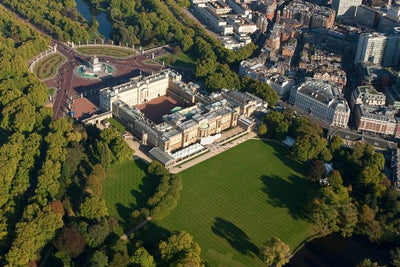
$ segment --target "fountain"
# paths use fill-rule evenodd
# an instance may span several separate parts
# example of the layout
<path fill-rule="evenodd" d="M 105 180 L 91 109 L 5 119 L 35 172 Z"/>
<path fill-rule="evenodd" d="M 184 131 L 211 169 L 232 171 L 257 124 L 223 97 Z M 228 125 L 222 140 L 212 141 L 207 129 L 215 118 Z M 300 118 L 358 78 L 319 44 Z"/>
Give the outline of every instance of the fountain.
<path fill-rule="evenodd" d="M 97 56 L 93 56 L 90 60 L 87 65 L 82 65 L 78 66 L 77 71 L 78 75 L 84 78 L 95 79 L 101 77 L 106 76 L 112 73 L 113 69 L 110 65 L 103 63 L 100 62 Z"/>

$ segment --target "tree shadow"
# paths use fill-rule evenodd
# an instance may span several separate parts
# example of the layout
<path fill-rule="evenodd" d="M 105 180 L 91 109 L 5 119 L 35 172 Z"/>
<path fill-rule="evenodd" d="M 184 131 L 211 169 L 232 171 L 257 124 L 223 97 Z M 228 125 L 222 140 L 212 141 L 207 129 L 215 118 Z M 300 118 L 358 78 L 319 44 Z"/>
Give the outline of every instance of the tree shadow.
<path fill-rule="evenodd" d="M 139 168 L 141 170 L 145 173 L 145 177 L 143 177 L 141 185 L 139 186 L 138 190 L 132 190 L 131 193 L 133 197 L 131 202 L 128 206 L 120 203 L 115 204 L 116 209 L 122 220 L 119 221 L 123 226 L 125 228 L 131 227 L 130 222 L 129 224 L 131 214 L 133 211 L 138 210 L 145 207 L 148 200 L 151 196 L 153 196 L 160 181 L 160 177 L 149 175 L 147 171 L 148 166 L 147 163 L 141 160 L 136 160 L 135 162 Z"/>
<path fill-rule="evenodd" d="M 294 219 L 298 219 L 309 220 L 309 204 L 313 194 L 307 194 L 313 191 L 312 189 L 315 185 L 309 181 L 295 175 L 290 176 L 287 181 L 276 175 L 270 176 L 262 175 L 261 179 L 264 184 L 262 191 L 268 195 L 268 199 L 267 202 L 271 205 L 275 207 L 288 208 L 290 214 Z"/>
<path fill-rule="evenodd" d="M 129 225 L 128 224 L 128 222 L 131 215 L 131 214 L 135 209 L 133 204 L 130 204 L 128 207 L 120 203 L 116 203 L 115 206 L 117 211 L 119 215 L 122 219 L 118 223 L 122 225 L 125 230 Z"/>
<path fill-rule="evenodd" d="M 274 155 L 285 165 L 288 166 L 296 172 L 302 174 L 302 175 L 306 175 L 307 169 L 304 164 L 292 158 L 290 154 L 290 150 L 278 141 L 273 141 L 261 140 L 265 143 L 272 147 L 274 151 Z"/>
<path fill-rule="evenodd" d="M 148 166 L 144 161 L 140 160 L 136 160 L 136 163 L 140 169 L 144 171 L 147 175 L 142 179 L 142 183 L 139 187 L 139 190 L 132 190 L 131 193 L 135 198 L 136 206 L 135 204 L 133 208 L 138 209 L 145 207 L 148 199 L 152 196 L 153 196 L 159 183 L 160 183 L 160 177 L 154 175 L 150 175 L 147 171 Z"/>
<path fill-rule="evenodd" d="M 214 233 L 223 238 L 227 240 L 230 245 L 235 249 L 241 253 L 245 255 L 249 255 L 253 257 L 259 253 L 259 249 L 251 242 L 250 242 L 249 238 L 245 232 L 241 230 L 241 229 L 231 222 L 223 219 L 219 217 L 217 217 L 212 227 L 211 228 Z"/>
<path fill-rule="evenodd" d="M 173 234 L 169 230 L 164 228 L 160 226 L 155 222 L 151 221 L 145 225 L 145 226 L 134 233 L 134 240 L 137 241 L 142 242 L 144 247 L 151 253 L 154 257 L 157 262 L 161 262 L 161 256 L 158 248 L 160 241 L 165 241 Z"/>

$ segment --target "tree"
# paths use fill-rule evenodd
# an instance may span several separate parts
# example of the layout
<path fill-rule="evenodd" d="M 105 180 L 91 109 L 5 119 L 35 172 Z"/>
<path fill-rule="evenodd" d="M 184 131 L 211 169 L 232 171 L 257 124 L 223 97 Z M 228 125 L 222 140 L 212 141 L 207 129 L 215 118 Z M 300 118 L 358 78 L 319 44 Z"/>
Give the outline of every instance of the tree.
<path fill-rule="evenodd" d="M 260 249 L 260 257 L 267 266 L 275 266 L 279 267 L 282 266 L 288 262 L 289 262 L 290 253 L 290 249 L 288 245 L 283 242 L 278 238 L 274 237 L 269 239 L 264 243 Z"/>
<path fill-rule="evenodd" d="M 368 206 L 369 205 L 363 204 L 365 205 L 362 205 L 359 211 L 358 218 L 357 231 L 362 234 L 367 235 L 371 242 L 375 242 L 379 241 L 382 237 L 383 233 L 382 228 L 379 222 L 380 221 L 375 220 L 375 211 Z"/>
<path fill-rule="evenodd" d="M 122 163 L 132 158 L 133 151 L 132 150 L 122 138 L 121 136 L 117 136 L 119 137 L 113 139 L 110 144 L 110 148 L 114 156 L 116 162 Z"/>
<path fill-rule="evenodd" d="M 190 262 L 192 264 L 189 266 L 203 266 L 202 261 L 200 255 L 201 250 L 199 245 L 194 241 L 192 236 L 188 232 L 181 231 L 174 234 L 166 241 L 160 241 L 159 248 L 164 265 L 183 266 L 188 266 L 182 264 L 186 262 Z"/>
<path fill-rule="evenodd" d="M 325 177 L 326 169 L 324 164 L 323 161 L 319 160 L 314 160 L 310 162 L 309 169 L 307 177 L 313 181 L 319 181 L 319 180 L 324 178 Z"/>
<path fill-rule="evenodd" d="M 105 201 L 100 198 L 99 196 L 95 195 L 90 195 L 85 198 L 84 202 L 80 205 L 78 213 L 78 216 L 87 218 L 92 220 L 95 219 L 99 220 L 104 217 L 108 215 L 107 207 L 106 206 Z"/>
<path fill-rule="evenodd" d="M 400 248 L 398 247 L 397 247 L 390 253 L 391 255 L 391 262 L 393 266 L 398 267 L 400 266 Z"/>
<path fill-rule="evenodd" d="M 339 137 L 341 136 L 335 135 L 331 138 L 330 143 L 330 147 L 331 153 L 335 152 L 336 151 L 342 146 L 343 142 L 343 140 Z"/>
<path fill-rule="evenodd" d="M 75 257 L 79 255 L 84 251 L 85 245 L 85 241 L 84 239 L 75 228 L 70 228 L 66 227 L 68 228 L 63 228 L 58 237 L 55 241 L 54 244 L 57 249 L 63 252 L 67 255 L 71 257 Z"/>
<path fill-rule="evenodd" d="M 262 123 L 259 127 L 258 129 L 258 133 L 261 137 L 262 136 L 266 135 L 267 131 L 267 128 L 266 124 Z"/>
<path fill-rule="evenodd" d="M 343 180 L 341 176 L 339 171 L 335 170 L 332 170 L 328 175 L 327 177 L 329 182 L 329 185 L 337 190 L 341 190 L 341 188 L 343 184 Z"/>
<path fill-rule="evenodd" d="M 110 232 L 110 229 L 108 221 L 104 218 L 102 218 L 101 222 L 97 224 L 89 226 L 85 235 L 85 237 L 88 243 L 88 246 L 94 248 L 101 246 L 103 244 Z"/>
<path fill-rule="evenodd" d="M 381 267 L 377 262 L 373 262 L 368 258 L 365 259 L 358 264 L 357 263 L 357 267 Z"/>
<path fill-rule="evenodd" d="M 98 267 L 106 267 L 108 264 L 108 258 L 106 254 L 102 251 L 100 250 L 96 250 L 92 255 L 90 259 L 91 265 L 91 266 Z"/>
<path fill-rule="evenodd" d="M 130 263 L 143 267 L 154 267 L 155 265 L 154 260 L 152 255 L 150 255 L 144 247 L 138 247 L 130 259 Z"/>
<path fill-rule="evenodd" d="M 265 100 L 266 100 L 269 106 L 275 106 L 279 99 L 279 95 L 272 88 L 269 84 L 260 81 L 246 76 L 241 79 L 241 89 L 248 92 L 252 93 Z"/>
<path fill-rule="evenodd" d="M 306 134 L 308 135 L 302 136 L 298 136 L 295 143 L 293 147 L 292 154 L 293 158 L 297 159 L 297 160 L 305 162 L 305 161 L 317 158 L 320 153 L 326 148 L 326 139 L 323 138 L 319 136 Z"/>
<path fill-rule="evenodd" d="M 106 174 L 104 169 L 101 164 L 96 164 L 93 168 L 92 172 L 89 176 L 87 180 L 87 188 L 86 190 L 90 193 L 96 194 L 96 195 L 100 196 L 102 191 L 102 182 L 104 181 Z"/>
<path fill-rule="evenodd" d="M 283 140 L 286 136 L 288 132 L 290 123 L 291 122 L 287 121 L 283 113 L 276 111 L 272 111 L 266 114 L 264 121 L 272 136 L 273 137 L 280 140 Z"/>
<path fill-rule="evenodd" d="M 317 226 L 317 230 L 320 235 L 324 236 L 332 232 L 341 232 L 342 236 L 346 237 L 351 235 L 357 222 L 357 211 L 355 206 L 352 202 L 352 198 L 350 197 L 346 187 L 341 184 L 341 179 L 339 173 L 332 171 L 330 175 L 332 179 L 332 185 L 320 188 L 317 192 L 317 196 L 312 200 L 312 213 L 311 218 Z"/>
<path fill-rule="evenodd" d="M 29 262 L 37 259 L 38 255 L 38 251 L 44 247 L 48 241 L 53 240 L 56 230 L 63 226 L 62 215 L 53 211 L 49 205 L 43 208 L 36 204 L 30 204 L 25 209 L 21 221 L 16 224 L 15 229 L 15 237 L 9 250 L 5 258 L 9 266 L 26 266 Z"/>

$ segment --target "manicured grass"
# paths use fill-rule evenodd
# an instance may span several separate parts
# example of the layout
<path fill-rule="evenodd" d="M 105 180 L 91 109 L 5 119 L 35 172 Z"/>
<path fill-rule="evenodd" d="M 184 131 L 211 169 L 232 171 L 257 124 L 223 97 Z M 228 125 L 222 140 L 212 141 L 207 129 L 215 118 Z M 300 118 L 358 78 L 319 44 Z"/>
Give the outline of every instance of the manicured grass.
<path fill-rule="evenodd" d="M 262 266 L 261 260 L 257 257 L 258 249 L 268 237 L 276 236 L 288 244 L 293 250 L 304 240 L 311 235 L 311 224 L 306 221 L 304 204 L 310 184 L 303 178 L 303 166 L 289 159 L 284 148 L 274 143 L 266 143 L 255 140 L 250 140 L 182 172 L 183 188 L 178 205 L 167 218 L 157 223 L 161 227 L 170 231 L 185 230 L 192 234 L 202 249 L 202 257 L 208 261 L 211 266 Z"/>
<path fill-rule="evenodd" d="M 109 56 L 119 58 L 123 58 L 131 56 L 133 56 L 135 53 L 132 49 L 128 48 L 121 47 L 103 46 L 82 46 L 84 47 L 79 47 L 75 49 L 80 53 L 87 55 L 98 55 Z"/>
<path fill-rule="evenodd" d="M 120 132 L 123 133 L 127 132 L 125 127 L 119 122 L 113 118 L 106 119 L 110 122 L 110 124 L 114 127 Z"/>
<path fill-rule="evenodd" d="M 35 64 L 35 66 L 33 70 L 39 79 L 45 79 L 50 78 L 56 75 L 59 68 L 65 61 L 65 57 L 58 53 L 54 53 L 45 57 Z"/>
<path fill-rule="evenodd" d="M 102 195 L 106 202 L 108 210 L 110 215 L 116 217 L 123 224 L 130 214 L 136 207 L 137 203 L 143 204 L 140 197 L 142 193 L 141 191 L 147 189 L 140 185 L 147 179 L 143 179 L 146 175 L 147 165 L 141 161 L 132 161 L 134 160 L 121 164 L 112 166 L 108 172 L 108 176 L 103 183 Z"/>
<path fill-rule="evenodd" d="M 48 95 L 53 97 L 55 92 L 55 88 L 48 88 Z"/>
<path fill-rule="evenodd" d="M 304 166 L 288 158 L 286 149 L 278 144 L 254 140 L 250 140 L 180 173 L 183 179 L 183 188 L 178 205 L 164 220 L 152 222 L 135 235 L 141 236 L 147 246 L 153 247 L 157 240 L 166 238 L 168 232 L 184 230 L 192 234 L 202 249 L 202 257 L 209 262 L 211 266 L 263 266 L 257 255 L 259 247 L 271 236 L 277 236 L 289 245 L 293 250 L 311 235 L 312 225 L 306 221 L 305 202 L 311 186 L 307 180 L 303 179 Z M 134 209 L 143 207 L 148 198 L 153 194 L 158 182 L 146 175 L 146 166 L 142 161 L 130 162 L 112 167 L 103 185 L 103 196 L 106 201 L 110 214 L 118 218 L 122 226 Z"/>
<path fill-rule="evenodd" d="M 191 57 L 183 52 L 181 52 L 177 54 L 172 54 L 170 55 L 157 58 L 157 61 L 161 63 L 164 61 L 165 65 L 168 66 L 177 67 L 190 69 L 194 69 L 196 61 Z"/>
<path fill-rule="evenodd" d="M 144 64 L 151 65 L 159 65 L 153 60 L 147 60 L 143 62 Z"/>

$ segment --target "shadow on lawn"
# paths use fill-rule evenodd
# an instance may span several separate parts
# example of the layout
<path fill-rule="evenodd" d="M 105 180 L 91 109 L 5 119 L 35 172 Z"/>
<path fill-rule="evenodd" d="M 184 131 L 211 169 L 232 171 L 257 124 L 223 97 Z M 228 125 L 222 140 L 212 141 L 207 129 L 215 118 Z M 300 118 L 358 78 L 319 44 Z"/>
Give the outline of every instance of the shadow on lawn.
<path fill-rule="evenodd" d="M 277 141 L 269 141 L 263 140 L 262 142 L 272 147 L 273 149 L 274 155 L 286 166 L 288 166 L 294 170 L 294 171 L 303 175 L 306 175 L 306 171 L 307 171 L 305 164 L 302 163 L 295 160 L 290 156 L 289 149 L 285 147 L 280 143 Z"/>
<path fill-rule="evenodd" d="M 116 203 L 115 206 L 119 215 L 124 220 L 119 222 L 126 228 L 131 214 L 135 210 L 141 209 L 145 206 L 149 197 L 153 195 L 159 182 L 159 178 L 148 175 L 147 169 L 148 165 L 144 162 L 140 160 L 136 160 L 135 162 L 140 169 L 145 172 L 145 176 L 142 180 L 142 184 L 139 186 L 139 190 L 131 190 L 132 198 L 132 202 L 127 206 L 120 203 Z"/>
<path fill-rule="evenodd" d="M 310 202 L 310 198 L 312 197 L 309 193 L 313 192 L 311 182 L 308 181 L 300 177 L 293 175 L 286 180 L 276 175 L 272 176 L 267 176 L 263 175 L 261 179 L 264 184 L 262 191 L 268 194 L 268 203 L 273 206 L 276 207 L 288 208 L 291 215 L 294 219 L 299 219 L 308 220 L 309 216 L 308 207 Z"/>
<path fill-rule="evenodd" d="M 249 238 L 245 232 L 231 222 L 218 217 L 217 217 L 211 229 L 214 233 L 223 238 L 227 240 L 230 245 L 235 249 L 241 253 L 245 255 L 251 255 L 254 259 L 254 254 L 258 256 L 259 249 L 251 242 L 250 242 Z"/>

